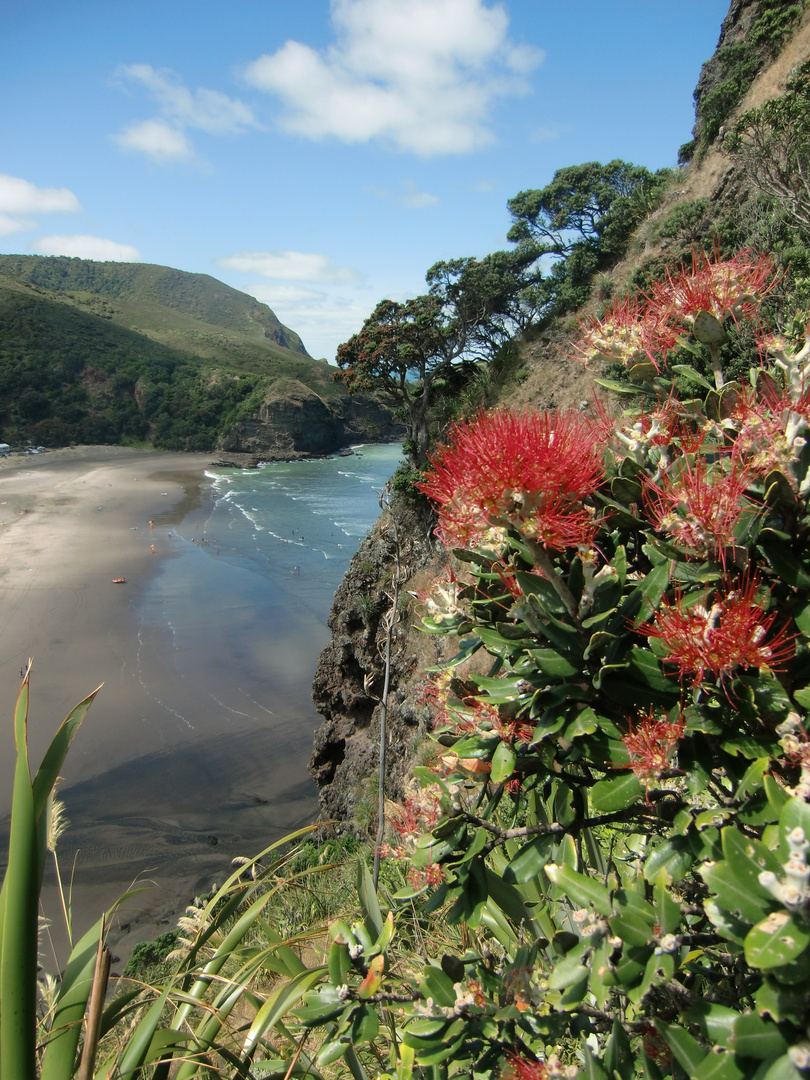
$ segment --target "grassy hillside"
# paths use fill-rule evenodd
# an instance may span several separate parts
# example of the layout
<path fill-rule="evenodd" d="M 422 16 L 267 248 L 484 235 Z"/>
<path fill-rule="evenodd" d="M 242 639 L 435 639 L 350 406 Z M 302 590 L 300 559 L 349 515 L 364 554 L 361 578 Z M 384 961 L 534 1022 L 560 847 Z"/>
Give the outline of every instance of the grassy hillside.
<path fill-rule="evenodd" d="M 53 446 L 74 442 L 117 443 L 149 442 L 168 448 L 211 449 L 233 424 L 254 414 L 267 391 L 280 379 L 296 379 L 330 401 L 346 395 L 333 381 L 330 365 L 310 357 L 297 333 L 282 325 L 268 306 L 210 277 L 151 265 L 94 262 L 82 259 L 0 255 L 0 440 L 19 446 L 27 442 Z"/>

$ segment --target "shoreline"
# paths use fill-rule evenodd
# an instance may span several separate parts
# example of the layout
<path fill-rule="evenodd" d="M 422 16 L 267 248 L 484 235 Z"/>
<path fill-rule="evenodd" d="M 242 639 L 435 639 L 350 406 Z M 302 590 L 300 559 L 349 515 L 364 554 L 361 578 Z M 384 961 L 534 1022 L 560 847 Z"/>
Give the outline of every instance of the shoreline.
<path fill-rule="evenodd" d="M 164 529 L 177 514 L 200 502 L 211 455 L 132 450 L 115 447 L 81 447 L 26 457 L 0 469 L 0 587 L 4 616 L 0 626 L 0 706 L 9 717 L 20 685 L 20 673 L 30 657 L 33 661 L 29 715 L 29 756 L 34 770 L 58 725 L 77 702 L 102 682 L 105 686 L 83 727 L 105 699 L 112 711 L 123 693 L 120 676 L 127 645 L 120 635 L 138 595 L 172 549 Z M 0 735 L 0 818 L 9 813 L 11 772 L 7 759 L 5 735 Z M 78 771 L 81 742 L 73 747 L 66 763 L 66 780 L 88 776 L 89 761 Z M 126 577 L 126 584 L 113 585 L 117 577 Z"/>
<path fill-rule="evenodd" d="M 29 710 L 29 757 L 33 774 L 56 729 L 70 710 L 99 684 L 103 685 L 69 751 L 63 772 L 69 826 L 59 845 L 60 865 L 67 880 L 75 857 L 74 925 L 80 934 L 135 880 L 162 868 L 161 888 L 142 895 L 119 916 L 109 935 L 113 951 L 126 955 L 134 944 L 169 926 L 195 894 L 201 876 L 196 857 L 165 874 L 176 839 L 152 826 L 133 837 L 133 815 L 154 812 L 155 793 L 148 794 L 150 781 L 173 794 L 154 766 L 155 757 L 170 762 L 180 738 L 156 739 L 147 701 L 139 700 L 142 648 L 136 609 L 152 582 L 179 550 L 170 528 L 202 503 L 214 454 L 134 450 L 116 447 L 80 447 L 3 460 L 0 469 L 0 587 L 4 616 L 0 624 L 0 815 L 6 829 L 10 810 L 14 755 L 12 719 L 22 669 L 32 657 Z M 58 927 L 55 876 L 49 866 L 43 891 L 44 908 L 53 920 L 57 957 L 48 967 L 65 963 L 64 934 Z M 192 852 L 213 855 L 210 837 L 190 837 Z M 126 577 L 126 584 L 112 584 L 115 577 Z M 171 818 L 171 805 L 160 807 Z"/>
<path fill-rule="evenodd" d="M 236 461 L 230 475 L 216 456 L 102 447 L 65 450 L 20 458 L 9 470 L 0 461 L 0 590 L 9 617 L 0 627 L 0 688 L 5 712 L 0 722 L 0 819 L 10 803 L 13 750 L 11 718 L 22 666 L 33 653 L 30 704 L 30 758 L 34 769 L 63 717 L 100 682 L 104 684 L 69 752 L 60 791 L 68 826 L 57 847 L 63 882 L 73 890 L 74 938 L 129 889 L 148 887 L 115 914 L 107 940 L 114 954 L 124 962 L 135 944 L 173 928 L 188 904 L 226 878 L 236 857 L 250 856 L 317 818 L 317 789 L 307 770 L 319 717 L 310 695 L 318 657 L 331 638 L 326 619 L 350 548 L 355 546 L 353 501 L 340 506 L 345 518 L 331 518 L 331 490 L 313 477 L 345 477 L 373 521 L 379 498 L 362 468 L 313 462 L 312 468 L 267 478 Z M 42 908 L 56 928 L 62 923 L 52 859 L 48 860 Z M 47 970 L 60 970 L 66 958 L 65 934 L 54 928 L 57 958 L 44 961 Z M 254 521 L 254 508 L 272 505 L 272 516 Z M 299 529 L 302 510 L 309 525 Z"/>

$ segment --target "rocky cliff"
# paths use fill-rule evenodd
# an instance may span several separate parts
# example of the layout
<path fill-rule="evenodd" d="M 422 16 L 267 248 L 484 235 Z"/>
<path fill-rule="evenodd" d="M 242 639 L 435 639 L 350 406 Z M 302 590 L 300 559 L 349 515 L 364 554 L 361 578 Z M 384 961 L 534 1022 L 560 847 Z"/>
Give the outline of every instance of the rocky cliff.
<path fill-rule="evenodd" d="M 433 516 L 424 504 L 416 505 L 401 497 L 392 511 L 385 511 L 361 545 L 337 593 L 328 623 L 333 639 L 320 656 L 312 696 L 325 721 L 317 731 L 310 770 L 319 788 L 321 818 L 363 824 L 366 810 L 374 802 L 380 728 L 380 696 L 383 690 L 385 641 L 390 619 L 392 638 L 391 691 L 388 704 L 387 793 L 392 798 L 401 793 L 402 785 L 428 724 L 430 712 L 420 700 L 425 670 L 442 656 L 443 640 L 419 632 L 413 610 L 413 593 L 428 585 L 443 562 L 443 553 L 432 538 Z M 393 601 L 398 549 L 401 581 L 396 608 Z"/>
<path fill-rule="evenodd" d="M 351 443 L 367 441 L 392 441 L 403 437 L 404 429 L 393 421 L 388 410 L 369 396 L 350 397 L 346 394 L 324 398 L 295 378 L 274 383 L 265 394 L 258 411 L 252 416 L 233 425 L 220 440 L 219 449 L 231 453 L 237 452 L 258 455 L 265 460 L 283 460 L 331 453 Z"/>

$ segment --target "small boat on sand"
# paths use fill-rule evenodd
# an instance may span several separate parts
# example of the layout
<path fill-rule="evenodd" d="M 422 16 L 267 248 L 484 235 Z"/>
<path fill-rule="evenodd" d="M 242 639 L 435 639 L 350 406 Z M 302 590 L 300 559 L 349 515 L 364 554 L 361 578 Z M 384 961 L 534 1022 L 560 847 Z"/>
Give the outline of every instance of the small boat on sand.
<path fill-rule="evenodd" d="M 127 579 L 124 577 L 120 577 L 112 579 L 112 583 L 119 584 L 126 583 Z"/>

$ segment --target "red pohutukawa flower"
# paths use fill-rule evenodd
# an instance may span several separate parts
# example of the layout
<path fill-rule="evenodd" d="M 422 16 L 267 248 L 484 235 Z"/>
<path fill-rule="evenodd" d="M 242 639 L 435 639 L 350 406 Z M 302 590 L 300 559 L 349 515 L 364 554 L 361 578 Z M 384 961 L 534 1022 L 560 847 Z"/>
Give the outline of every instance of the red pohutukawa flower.
<path fill-rule="evenodd" d="M 510 527 L 554 550 L 592 543 L 598 526 L 591 510 L 582 504 L 603 480 L 603 427 L 575 412 L 516 412 L 497 410 L 460 423 L 451 430 L 448 444 L 430 458 L 432 471 L 417 487 L 436 503 L 440 522 L 436 532 L 448 546 L 477 546 L 491 538 L 493 529 Z"/>
<path fill-rule="evenodd" d="M 557 1055 L 553 1054 L 548 1057 L 546 1062 L 532 1061 L 520 1056 L 516 1053 L 508 1052 L 508 1063 L 500 1068 L 500 1080 L 565 1080 L 565 1078 L 577 1076 L 579 1071 L 576 1065 L 568 1066 L 563 1065 Z"/>
<path fill-rule="evenodd" d="M 584 360 L 586 364 L 592 361 L 614 360 L 620 362 L 629 370 L 640 364 L 651 363 L 657 372 L 667 353 L 677 344 L 677 335 L 667 318 L 662 318 L 657 310 L 648 311 L 640 308 L 636 298 L 614 299 L 601 318 L 587 317 L 580 318 L 580 339 L 573 345 L 578 359 Z"/>
<path fill-rule="evenodd" d="M 758 395 L 753 387 L 743 385 L 724 395 L 724 418 L 721 423 L 722 430 L 734 439 L 734 453 L 754 473 L 764 476 L 774 469 L 778 469 L 790 477 L 793 458 L 793 451 L 787 440 L 786 429 L 790 421 L 791 402 L 776 394 Z"/>
<path fill-rule="evenodd" d="M 515 1054 L 509 1054 L 509 1064 L 501 1068 L 500 1074 L 501 1080 L 549 1080 L 550 1074 L 546 1065 L 539 1061 L 530 1061 Z"/>
<path fill-rule="evenodd" d="M 660 779 L 663 773 L 671 768 L 679 740 L 683 737 L 686 729 L 684 721 L 672 722 L 666 719 L 655 719 L 652 709 L 635 727 L 631 722 L 628 733 L 621 738 L 629 754 L 631 769 L 646 787 L 653 781 Z"/>
<path fill-rule="evenodd" d="M 715 554 L 725 563 L 727 549 L 735 545 L 734 530 L 744 513 L 754 511 L 753 504 L 744 497 L 751 478 L 747 469 L 735 458 L 728 465 L 721 461 L 710 464 L 699 454 L 693 461 L 686 457 L 679 459 L 678 466 L 669 472 L 660 485 L 648 481 L 645 490 L 645 498 L 649 512 L 658 530 L 666 532 L 674 541 L 700 557 Z"/>
<path fill-rule="evenodd" d="M 682 595 L 676 595 L 673 602 L 664 602 L 655 614 L 654 623 L 637 627 L 638 632 L 662 642 L 665 663 L 676 666 L 681 681 L 689 679 L 691 687 L 700 686 L 709 675 L 721 683 L 739 669 L 767 667 L 776 670 L 794 654 L 794 638 L 783 627 L 771 634 L 777 616 L 776 612 L 768 613 L 766 605 L 757 601 L 762 585 L 756 578 L 752 577 L 731 587 L 725 594 L 716 594 L 710 607 L 706 596 L 704 602 L 685 606 Z"/>
<path fill-rule="evenodd" d="M 682 266 L 679 273 L 668 275 L 666 280 L 655 285 L 648 311 L 663 320 L 668 312 L 691 323 L 701 312 L 708 312 L 721 323 L 730 316 L 735 322 L 740 318 L 756 319 L 761 302 L 777 283 L 773 261 L 766 255 L 755 256 L 749 251 L 740 252 L 731 259 L 720 260 L 716 249 L 713 258 L 705 252 L 693 251 L 691 271 Z"/>

